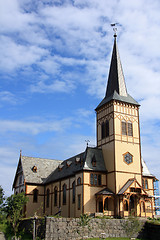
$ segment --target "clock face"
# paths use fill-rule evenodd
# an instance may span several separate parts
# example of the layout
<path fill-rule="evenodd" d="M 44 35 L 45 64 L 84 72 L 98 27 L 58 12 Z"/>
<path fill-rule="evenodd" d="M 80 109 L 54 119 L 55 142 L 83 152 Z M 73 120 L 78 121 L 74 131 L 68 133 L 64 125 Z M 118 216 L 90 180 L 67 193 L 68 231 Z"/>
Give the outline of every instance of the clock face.
<path fill-rule="evenodd" d="M 124 161 L 128 164 L 132 163 L 133 161 L 133 156 L 129 153 L 128 153 L 124 155 Z"/>

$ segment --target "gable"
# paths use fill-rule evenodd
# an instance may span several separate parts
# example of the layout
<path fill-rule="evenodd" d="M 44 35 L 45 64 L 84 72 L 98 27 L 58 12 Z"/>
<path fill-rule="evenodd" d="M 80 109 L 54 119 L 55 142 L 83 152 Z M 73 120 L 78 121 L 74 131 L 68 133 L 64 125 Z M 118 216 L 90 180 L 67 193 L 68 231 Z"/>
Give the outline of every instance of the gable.
<path fill-rule="evenodd" d="M 118 195 L 120 195 L 126 193 L 135 193 L 133 192 L 138 193 L 145 195 L 148 195 L 145 190 L 143 190 L 141 185 L 139 184 L 137 180 L 133 178 L 134 179 L 129 179 L 120 190 L 118 193 Z"/>

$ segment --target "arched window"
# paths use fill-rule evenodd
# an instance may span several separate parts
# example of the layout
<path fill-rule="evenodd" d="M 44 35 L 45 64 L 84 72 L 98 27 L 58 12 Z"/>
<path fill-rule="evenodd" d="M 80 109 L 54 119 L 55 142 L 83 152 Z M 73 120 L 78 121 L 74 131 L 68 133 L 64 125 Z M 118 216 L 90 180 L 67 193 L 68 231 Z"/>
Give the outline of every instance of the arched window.
<path fill-rule="evenodd" d="M 109 122 L 110 121 L 106 120 L 106 132 L 105 130 L 106 134 L 106 137 L 110 136 L 109 135 Z"/>
<path fill-rule="evenodd" d="M 104 121 L 101 126 L 101 134 L 103 140 L 105 137 L 105 126 Z"/>
<path fill-rule="evenodd" d="M 78 205 L 78 210 L 82 209 L 81 208 L 81 194 L 79 194 L 78 197 L 78 202 L 77 207 Z"/>
<path fill-rule="evenodd" d="M 64 184 L 63 187 L 63 205 L 67 204 L 66 203 L 66 184 Z"/>
<path fill-rule="evenodd" d="M 106 198 L 104 204 L 104 210 L 108 210 L 108 198 Z"/>
<path fill-rule="evenodd" d="M 72 185 L 72 203 L 75 203 L 75 180 Z"/>
<path fill-rule="evenodd" d="M 143 201 L 141 204 L 142 209 L 141 207 L 143 213 L 144 211 L 145 213 L 145 203 Z"/>
<path fill-rule="evenodd" d="M 102 139 L 103 139 L 109 136 L 109 122 L 107 119 L 106 121 L 102 123 L 101 128 L 101 133 Z"/>
<path fill-rule="evenodd" d="M 127 135 L 127 122 L 124 120 L 123 119 L 121 123 L 122 125 L 122 135 Z"/>
<path fill-rule="evenodd" d="M 126 199 L 124 202 L 124 211 L 128 211 L 128 201 Z"/>
<path fill-rule="evenodd" d="M 57 206 L 57 199 L 58 191 L 56 186 L 54 189 L 54 206 Z"/>
<path fill-rule="evenodd" d="M 33 194 L 33 202 L 36 202 L 34 203 L 38 202 L 38 190 L 36 189 L 34 189 Z"/>
<path fill-rule="evenodd" d="M 21 192 L 22 193 L 25 191 L 22 189 Z"/>
<path fill-rule="evenodd" d="M 51 190 L 47 189 L 47 197 L 46 206 L 48 209 L 49 205 L 50 195 L 50 191 Z"/>
<path fill-rule="evenodd" d="M 148 189 L 148 181 L 149 180 L 145 179 L 145 189 Z"/>
<path fill-rule="evenodd" d="M 77 185 L 80 185 L 81 184 L 81 180 L 80 176 L 77 180 Z"/>

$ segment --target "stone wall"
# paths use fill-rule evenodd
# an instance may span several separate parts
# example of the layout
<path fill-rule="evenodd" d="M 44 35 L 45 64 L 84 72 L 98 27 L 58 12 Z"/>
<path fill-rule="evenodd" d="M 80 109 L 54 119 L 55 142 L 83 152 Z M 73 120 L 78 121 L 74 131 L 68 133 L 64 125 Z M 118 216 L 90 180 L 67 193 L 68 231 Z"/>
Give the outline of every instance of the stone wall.
<path fill-rule="evenodd" d="M 124 229 L 124 225 L 125 219 L 106 219 L 92 218 L 89 223 L 89 225 L 83 228 L 79 225 L 80 219 L 78 218 L 63 218 L 45 217 L 47 218 L 37 219 L 36 224 L 37 236 L 42 240 L 77 240 L 82 239 L 82 236 L 87 239 L 87 237 L 95 237 L 99 238 L 103 236 L 106 237 L 127 237 Z M 156 240 L 160 239 L 160 225 L 156 225 L 146 222 L 143 218 L 143 227 L 142 231 L 138 234 L 138 238 L 152 240 Z M 25 233 L 31 233 L 33 230 L 33 224 L 31 219 L 23 220 L 21 224 L 21 230 L 25 228 Z"/>
<path fill-rule="evenodd" d="M 82 236 L 87 239 L 87 237 L 95 237 L 99 238 L 103 236 L 108 237 L 126 237 L 125 231 L 123 227 L 124 220 L 122 219 L 102 219 L 94 218 L 90 220 L 89 225 L 84 227 L 84 230 L 79 224 L 79 218 L 72 218 L 74 219 L 66 218 L 57 218 L 47 217 L 46 222 L 46 229 L 45 240 L 75 240 L 82 239 Z"/>

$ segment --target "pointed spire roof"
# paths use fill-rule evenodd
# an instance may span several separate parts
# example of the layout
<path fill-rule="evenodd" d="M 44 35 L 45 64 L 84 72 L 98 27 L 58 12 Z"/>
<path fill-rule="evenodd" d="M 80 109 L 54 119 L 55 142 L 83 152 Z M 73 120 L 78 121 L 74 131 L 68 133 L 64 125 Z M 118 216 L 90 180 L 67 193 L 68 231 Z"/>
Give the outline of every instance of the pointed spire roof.
<path fill-rule="evenodd" d="M 109 73 L 107 86 L 105 98 L 102 101 L 98 106 L 96 109 L 96 110 L 103 105 L 108 102 L 114 99 L 117 100 L 124 102 L 130 103 L 135 105 L 139 105 L 127 92 L 127 90 L 121 62 L 119 53 L 116 39 L 117 37 L 116 33 L 114 36 L 114 43 L 113 48 L 111 61 Z"/>
<path fill-rule="evenodd" d="M 118 50 L 116 39 L 116 35 L 114 35 L 114 42 L 112 56 L 110 67 L 109 75 L 108 80 L 107 88 L 106 93 L 106 97 L 108 97 L 114 93 L 115 90 L 120 96 L 126 96 L 127 98 L 127 90 L 126 88 L 124 76 L 122 67 Z"/>

